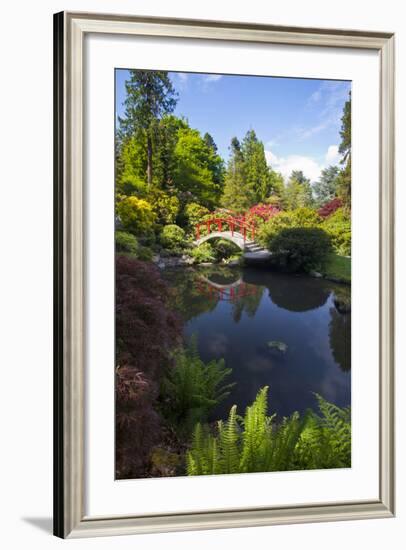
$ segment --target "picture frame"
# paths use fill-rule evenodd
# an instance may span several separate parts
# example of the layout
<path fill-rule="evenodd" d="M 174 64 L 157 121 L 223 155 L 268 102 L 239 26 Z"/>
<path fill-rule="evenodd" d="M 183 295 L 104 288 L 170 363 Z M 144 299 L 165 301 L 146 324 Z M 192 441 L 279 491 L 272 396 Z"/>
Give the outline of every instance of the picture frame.
<path fill-rule="evenodd" d="M 66 538 L 255 526 L 294 523 L 394 517 L 395 509 L 394 418 L 394 62 L 394 35 L 390 33 L 274 26 L 273 25 L 67 12 L 54 15 L 54 428 L 54 535 Z M 341 502 L 327 501 L 321 504 L 306 503 L 291 505 L 212 510 L 147 515 L 87 516 L 85 508 L 85 399 L 86 387 L 85 364 L 86 328 L 84 313 L 86 293 L 85 278 L 85 250 L 84 235 L 86 208 L 84 200 L 84 158 L 85 144 L 83 139 L 85 66 L 83 49 L 84 39 L 89 34 L 149 37 L 153 36 L 215 41 L 288 45 L 311 47 L 347 48 L 379 52 L 380 61 L 379 242 L 379 497 L 375 499 Z"/>

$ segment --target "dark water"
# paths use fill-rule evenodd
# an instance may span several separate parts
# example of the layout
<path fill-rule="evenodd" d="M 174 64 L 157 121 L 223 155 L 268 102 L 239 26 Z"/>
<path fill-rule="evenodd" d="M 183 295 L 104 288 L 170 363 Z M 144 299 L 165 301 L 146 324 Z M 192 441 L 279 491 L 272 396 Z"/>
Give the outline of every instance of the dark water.
<path fill-rule="evenodd" d="M 230 268 L 218 266 L 211 266 L 206 268 L 181 268 L 165 272 L 165 277 L 174 290 L 176 308 L 185 319 L 185 336 L 188 340 L 194 333 L 197 337 L 200 355 L 204 361 L 221 358 L 225 358 L 226 366 L 232 368 L 231 378 L 236 384 L 230 396 L 213 411 L 213 418 L 224 418 L 233 404 L 237 404 L 239 414 L 243 413 L 246 406 L 252 402 L 261 386 L 269 385 L 269 411 L 285 417 L 295 411 L 303 412 L 308 408 L 316 408 L 313 392 L 319 393 L 329 401 L 341 406 L 348 406 L 351 400 L 350 343 L 351 322 L 350 313 L 340 313 L 335 305 L 336 301 L 349 303 L 351 288 L 308 277 L 280 274 L 253 268 Z M 286 351 L 269 348 L 269 341 L 281 342 Z"/>

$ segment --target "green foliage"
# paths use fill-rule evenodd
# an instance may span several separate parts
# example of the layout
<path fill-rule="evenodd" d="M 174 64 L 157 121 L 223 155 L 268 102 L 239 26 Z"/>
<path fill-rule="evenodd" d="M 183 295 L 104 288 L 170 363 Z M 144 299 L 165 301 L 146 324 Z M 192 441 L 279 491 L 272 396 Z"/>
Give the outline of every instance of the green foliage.
<path fill-rule="evenodd" d="M 182 118 L 177 117 L 171 114 L 166 114 L 159 121 L 154 132 L 153 151 L 153 161 L 154 165 L 153 182 L 155 186 L 166 191 L 176 191 L 174 183 L 175 174 L 177 163 L 177 159 L 175 154 L 175 150 L 178 139 L 178 134 L 180 129 L 188 128 L 187 122 Z"/>
<path fill-rule="evenodd" d="M 343 155 L 345 161 L 351 153 L 351 93 L 350 91 L 348 100 L 344 104 L 343 114 L 341 120 L 342 123 L 340 133 L 341 138 L 341 142 L 339 146 L 339 153 Z"/>
<path fill-rule="evenodd" d="M 187 475 L 197 475 L 277 471 L 349 467 L 351 463 L 351 414 L 349 408 L 342 409 L 326 401 L 320 396 L 316 395 L 320 416 L 310 411 L 301 418 L 297 412 L 279 422 L 274 415 L 267 416 L 267 386 L 259 391 L 253 404 L 247 407 L 244 418 L 238 417 L 235 404 L 231 409 L 226 422 L 218 421 L 216 433 L 212 433 L 208 427 L 197 424 L 194 431 L 190 449 L 187 454 Z"/>
<path fill-rule="evenodd" d="M 151 186 L 153 171 L 153 144 L 159 120 L 166 114 L 173 112 L 177 101 L 177 96 L 167 72 L 158 71 L 129 70 L 129 78 L 125 84 L 126 89 L 125 112 L 123 119 L 119 117 L 120 131 L 123 136 L 135 136 L 144 142 L 144 150 L 146 154 L 146 173 L 147 183 Z"/>
<path fill-rule="evenodd" d="M 147 189 L 146 178 L 147 162 L 147 158 L 145 149 L 144 140 L 133 135 L 125 138 L 122 142 L 118 152 L 116 175 L 116 191 L 118 196 L 136 194 L 141 196 L 145 194 Z"/>
<path fill-rule="evenodd" d="M 199 356 L 195 339 L 193 339 L 188 349 L 181 349 L 174 355 L 175 363 L 167 372 L 163 380 L 161 392 L 166 418 L 178 429 L 188 432 L 193 428 L 197 421 L 205 421 L 209 411 L 229 395 L 231 388 L 235 385 L 231 383 L 225 383 L 225 379 L 229 377 L 232 370 L 225 367 L 223 359 L 217 361 L 213 360 L 208 363 L 204 363 Z"/>
<path fill-rule="evenodd" d="M 138 250 L 136 255 L 139 260 L 147 261 L 151 261 L 153 256 L 153 251 L 147 246 L 139 246 Z"/>
<path fill-rule="evenodd" d="M 148 194 L 147 198 L 151 205 L 157 219 L 157 222 L 163 225 L 175 223 L 177 215 L 179 211 L 180 205 L 179 199 L 175 196 L 155 188 Z"/>
<path fill-rule="evenodd" d="M 283 204 L 286 209 L 296 209 L 300 207 L 308 207 L 312 205 L 313 201 L 311 185 L 309 179 L 305 177 L 302 171 L 293 171 L 283 192 Z"/>
<path fill-rule="evenodd" d="M 259 141 L 254 130 L 249 130 L 246 134 L 242 143 L 241 151 L 244 158 L 245 168 L 245 185 L 251 192 L 254 197 L 256 203 L 264 201 L 271 193 L 270 171 L 266 161 L 263 142 Z"/>
<path fill-rule="evenodd" d="M 313 190 L 315 197 L 317 205 L 321 206 L 335 198 L 337 191 L 337 177 L 339 173 L 339 168 L 336 166 L 329 166 L 321 171 L 320 179 L 313 184 Z"/>
<path fill-rule="evenodd" d="M 280 267 L 289 271 L 300 272 L 307 272 L 321 269 L 328 256 L 332 251 L 330 238 L 326 232 L 319 228 L 300 228 L 291 228 L 282 230 L 270 240 L 268 247 L 273 256 L 273 262 L 276 262 Z"/>
<path fill-rule="evenodd" d="M 319 395 L 315 394 L 321 415 L 319 416 L 312 412 L 309 415 L 296 449 L 294 459 L 298 469 L 302 469 L 303 464 L 306 469 L 337 468 L 350 467 L 351 463 L 351 411 L 349 407 L 342 409 L 328 402 Z"/>
<path fill-rule="evenodd" d="M 222 186 L 223 162 L 220 156 L 215 153 L 212 147 L 208 146 L 198 131 L 188 127 L 178 130 L 178 139 L 174 153 L 176 156 L 176 168 L 174 172 L 174 184 L 177 189 L 188 194 L 194 202 L 198 202 L 204 206 L 210 208 L 214 207 L 218 203 L 222 190 Z"/>
<path fill-rule="evenodd" d="M 115 231 L 115 238 L 116 250 L 117 252 L 133 254 L 136 255 L 139 247 L 138 242 L 135 236 L 129 233 L 122 231 Z"/>
<path fill-rule="evenodd" d="M 185 205 L 183 216 L 185 220 L 185 224 L 189 230 L 193 230 L 196 224 L 201 221 L 203 217 L 207 215 L 211 212 L 207 208 L 195 202 L 192 202 Z"/>
<path fill-rule="evenodd" d="M 346 256 L 351 255 L 351 222 L 350 215 L 347 209 L 343 208 L 339 208 L 334 213 L 324 220 L 320 227 L 330 236 L 332 245 L 337 254 Z"/>
<path fill-rule="evenodd" d="M 140 199 L 135 196 L 130 196 L 122 199 L 117 205 L 117 213 L 124 228 L 138 236 L 144 236 L 151 232 L 155 224 L 156 216 L 150 203 L 143 199 Z"/>
<path fill-rule="evenodd" d="M 252 189 L 246 187 L 246 170 L 244 157 L 239 140 L 235 136 L 231 142 L 231 155 L 228 164 L 224 185 L 224 192 L 222 198 L 222 204 L 226 207 L 241 212 L 245 210 L 255 203 L 255 197 Z"/>
<path fill-rule="evenodd" d="M 236 257 L 240 255 L 241 251 L 239 247 L 230 241 L 223 239 L 216 239 L 211 241 L 215 256 L 217 261 L 226 260 L 234 256 Z"/>
<path fill-rule="evenodd" d="M 344 168 L 340 172 L 337 178 L 337 195 L 349 209 L 351 206 L 351 156 L 348 156 L 346 164 Z"/>
<path fill-rule="evenodd" d="M 180 249 L 185 243 L 185 234 L 184 229 L 174 224 L 164 226 L 160 238 L 161 242 L 164 247 L 168 249 L 173 250 Z"/>
<path fill-rule="evenodd" d="M 203 242 L 200 246 L 196 247 L 191 250 L 190 254 L 194 261 L 194 263 L 198 263 L 213 262 L 216 260 L 216 256 L 212 246 L 209 242 Z"/>
<path fill-rule="evenodd" d="M 263 247 L 268 247 L 271 239 L 283 229 L 300 227 L 307 228 L 318 227 L 322 220 L 318 214 L 313 209 L 302 207 L 289 211 L 283 211 L 277 214 L 260 226 L 257 232 L 256 239 Z"/>
<path fill-rule="evenodd" d="M 341 120 L 342 123 L 340 132 L 341 140 L 339 147 L 339 152 L 344 156 L 341 162 L 344 166 L 339 175 L 337 181 L 337 193 L 347 207 L 351 207 L 351 91 L 348 99 L 345 103 Z"/>
<path fill-rule="evenodd" d="M 231 153 L 226 174 L 222 204 L 226 207 L 241 212 L 258 203 L 263 202 L 272 196 L 274 203 L 279 203 L 284 188 L 282 176 L 269 168 L 265 156 L 264 145 L 257 137 L 254 130 L 248 130 L 241 144 L 235 136 L 232 140 L 230 149 Z"/>

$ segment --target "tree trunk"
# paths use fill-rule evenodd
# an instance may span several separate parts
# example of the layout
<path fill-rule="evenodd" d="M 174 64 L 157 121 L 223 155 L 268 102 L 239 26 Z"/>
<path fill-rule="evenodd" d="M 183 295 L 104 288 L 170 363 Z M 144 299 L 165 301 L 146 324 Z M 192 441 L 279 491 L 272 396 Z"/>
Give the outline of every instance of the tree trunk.
<path fill-rule="evenodd" d="M 152 136 L 148 135 L 147 140 L 147 181 L 149 186 L 151 186 L 152 182 L 152 142 L 151 137 Z"/>

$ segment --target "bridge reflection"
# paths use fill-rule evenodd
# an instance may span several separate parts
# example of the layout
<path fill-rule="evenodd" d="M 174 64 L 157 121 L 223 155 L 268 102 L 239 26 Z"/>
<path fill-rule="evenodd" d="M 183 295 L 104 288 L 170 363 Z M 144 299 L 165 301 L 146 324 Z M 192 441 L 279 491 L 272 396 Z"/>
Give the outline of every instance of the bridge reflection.
<path fill-rule="evenodd" d="M 201 273 L 197 273 L 198 277 L 195 284 L 197 290 L 199 294 L 207 296 L 209 298 L 215 298 L 220 301 L 235 302 L 247 296 L 258 296 L 258 286 L 244 282 L 240 275 L 236 280 L 229 282 L 218 282 Z"/>

